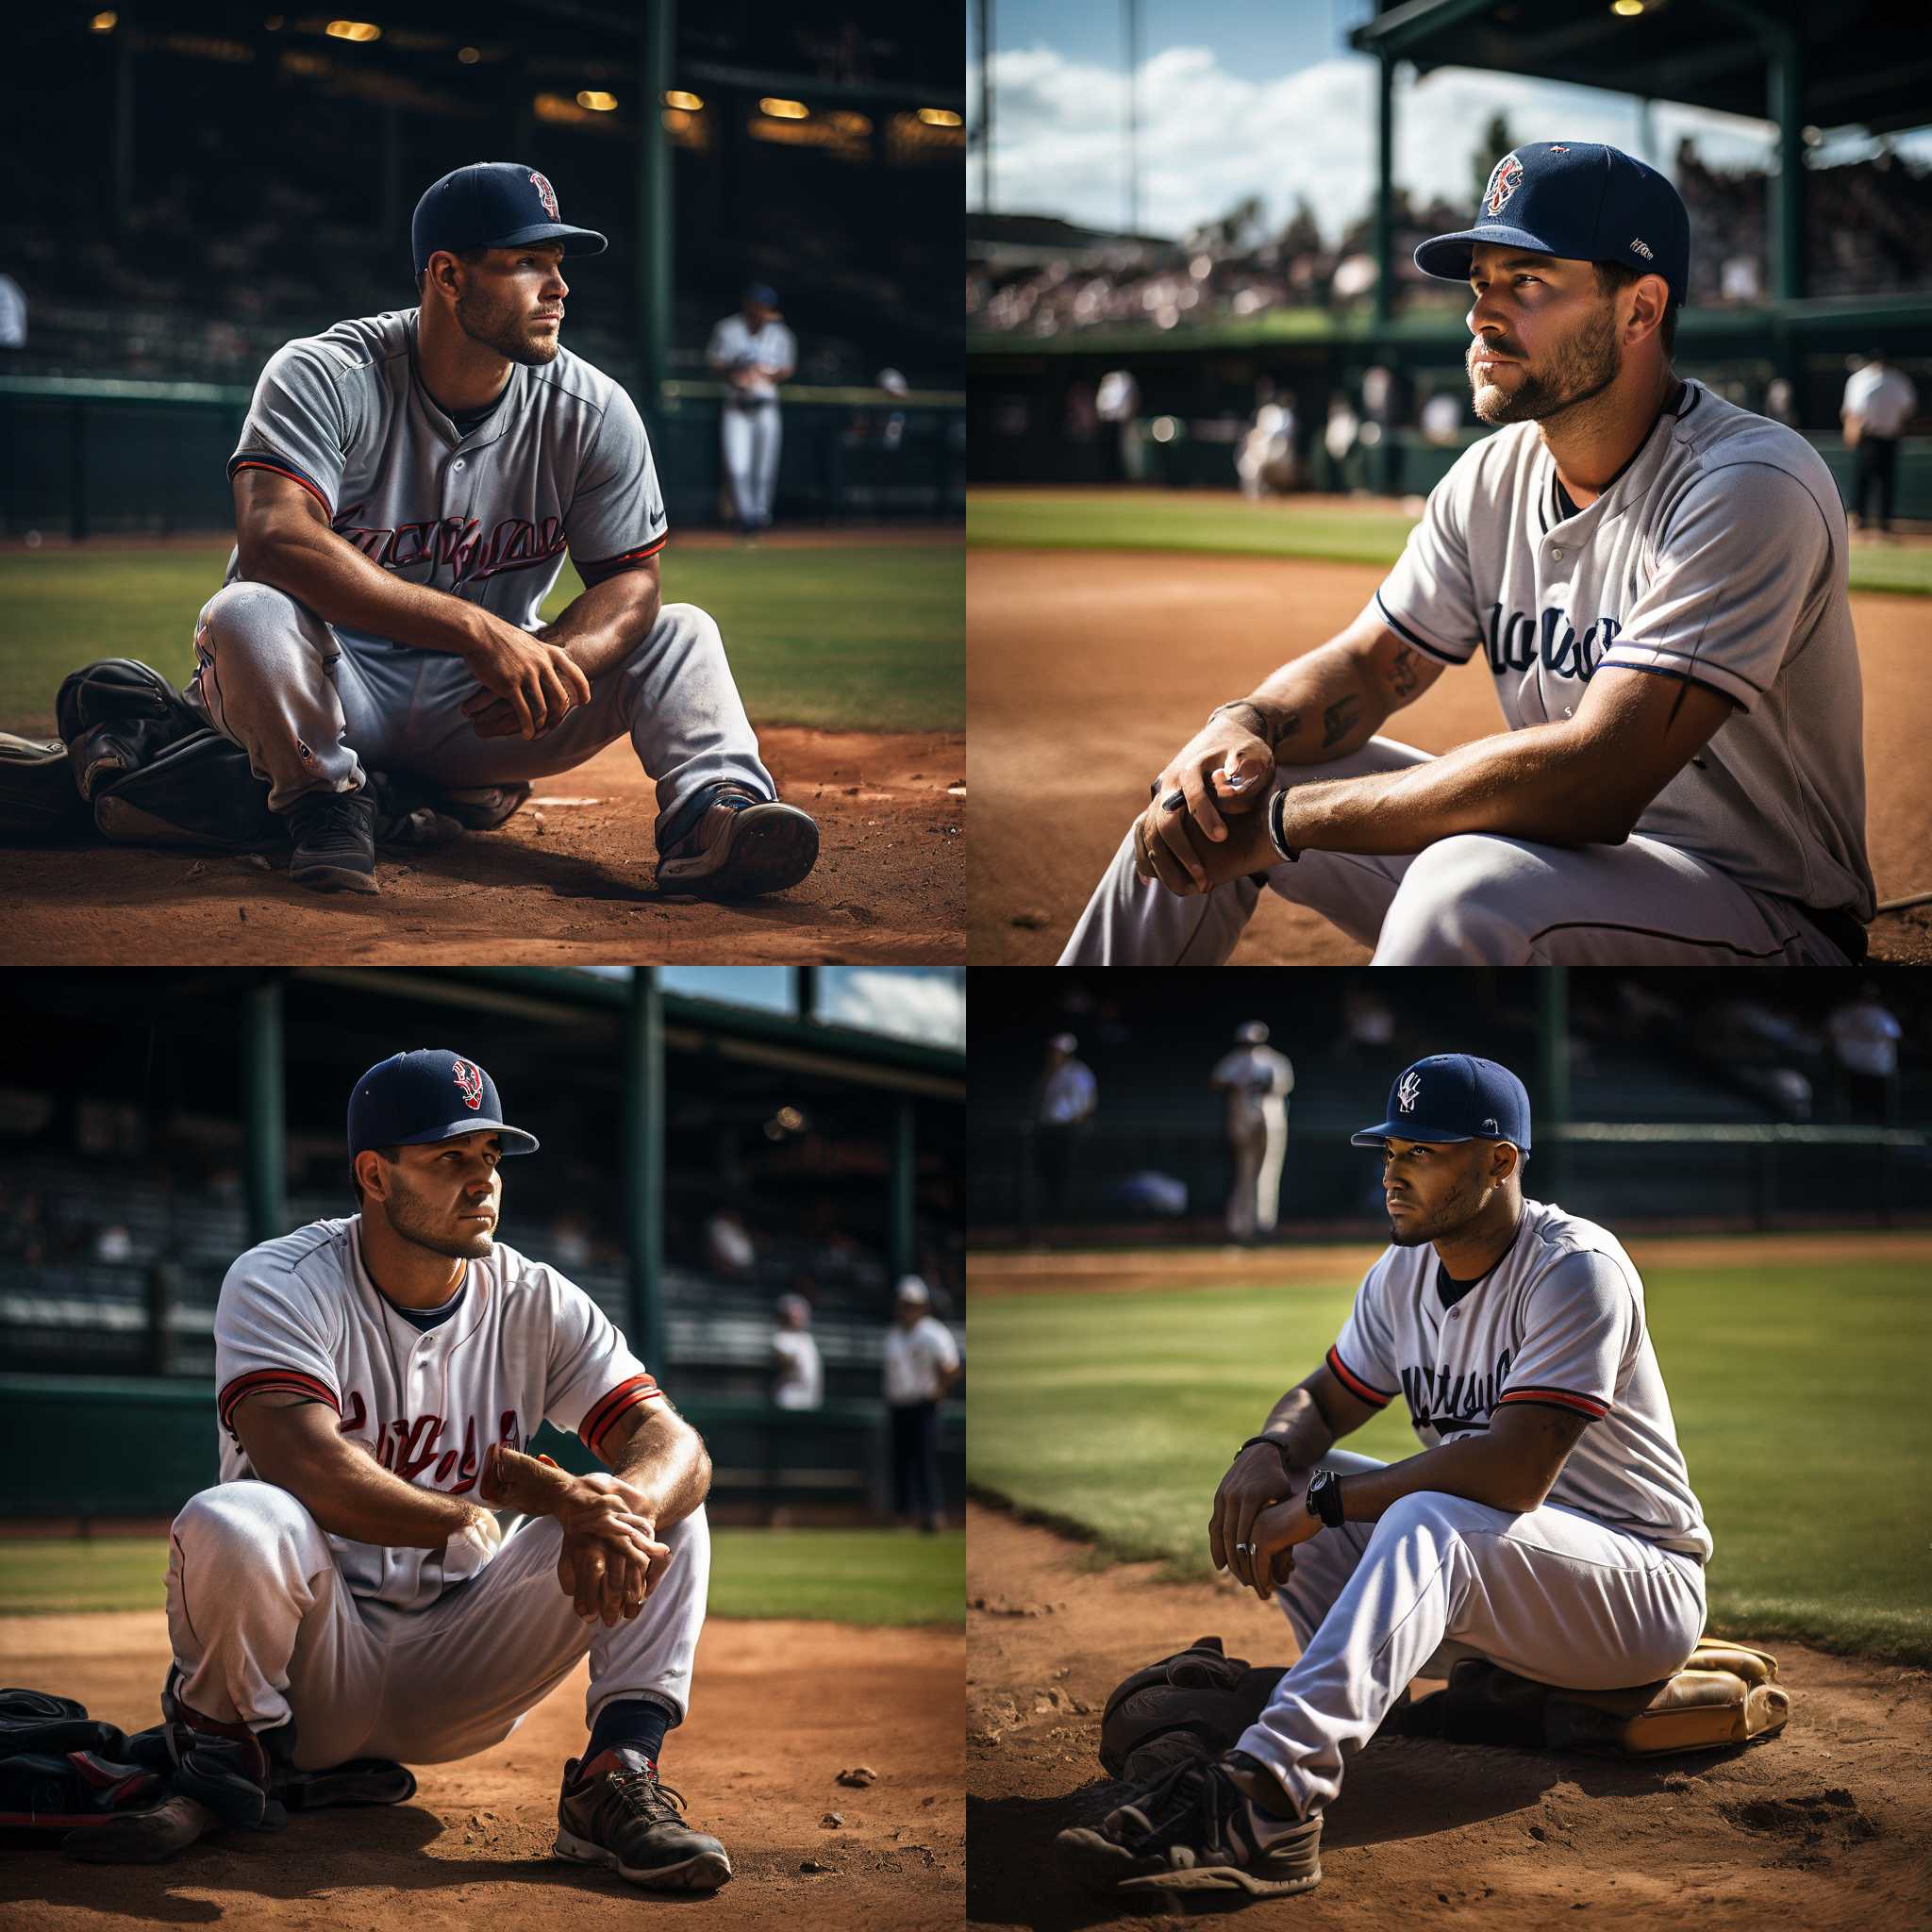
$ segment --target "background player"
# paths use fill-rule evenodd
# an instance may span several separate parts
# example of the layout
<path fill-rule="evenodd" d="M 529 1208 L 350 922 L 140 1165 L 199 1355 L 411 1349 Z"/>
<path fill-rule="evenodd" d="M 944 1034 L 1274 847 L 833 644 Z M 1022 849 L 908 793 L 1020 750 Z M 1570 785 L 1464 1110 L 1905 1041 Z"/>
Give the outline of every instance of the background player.
<path fill-rule="evenodd" d="M 795 373 L 796 341 L 780 318 L 775 291 L 762 283 L 745 289 L 741 311 L 722 318 L 712 330 L 707 353 L 709 365 L 723 375 L 728 387 L 721 418 L 721 452 L 739 530 L 747 541 L 771 525 L 781 446 L 781 426 L 778 386 Z"/>
<path fill-rule="evenodd" d="M 1295 1082 L 1290 1058 L 1267 1044 L 1269 1030 L 1264 1022 L 1245 1022 L 1237 1031 L 1237 1045 L 1215 1064 L 1209 1083 L 1227 1094 L 1227 1134 L 1236 1172 L 1226 1208 L 1226 1227 L 1230 1241 L 1244 1241 L 1273 1233 L 1277 1221 L 1280 1180 L 1287 1139 L 1287 1098 Z"/>
<path fill-rule="evenodd" d="M 663 890 L 726 897 L 777 891 L 802 880 L 817 858 L 818 829 L 805 812 L 778 804 L 713 621 L 694 606 L 662 604 L 658 562 L 669 527 L 645 427 L 623 388 L 561 347 L 565 252 L 601 253 L 605 237 L 560 223 L 556 194 L 541 173 L 507 161 L 461 167 L 432 186 L 416 206 L 412 234 L 422 307 L 353 322 L 284 346 L 263 371 L 230 469 L 239 535 L 224 584 L 197 619 L 192 703 L 246 752 L 292 837 L 291 879 L 323 890 L 376 891 L 369 771 L 410 774 L 449 788 L 478 788 L 569 770 L 625 734 L 657 784 L 658 885 Z M 568 549 L 588 589 L 550 625 L 538 618 Z"/>
<path fill-rule="evenodd" d="M 174 1522 L 168 1578 L 171 1717 L 251 1745 L 257 1776 L 369 1757 L 431 1763 L 472 1756 L 500 1740 L 590 1653 L 589 1742 L 564 1770 L 556 1851 L 648 1886 L 706 1891 L 731 1876 L 719 1841 L 682 1824 L 680 1798 L 656 1778 L 664 1735 L 685 1716 L 709 1570 L 705 1446 L 591 1299 L 556 1271 L 496 1241 L 504 1156 L 536 1152 L 536 1138 L 505 1123 L 493 1081 L 475 1063 L 448 1051 L 420 1050 L 379 1062 L 358 1081 L 349 1107 L 349 1151 L 360 1211 L 267 1242 L 238 1258 L 224 1282 L 216 1317 L 222 1481 L 190 1500 Z M 575 1431 L 611 1472 L 579 1478 L 520 1452 L 543 1420 Z"/>
<path fill-rule="evenodd" d="M 1236 1747 L 1220 1758 L 1187 1759 L 1111 1812 L 1101 1828 L 1062 1831 L 1059 1854 L 1073 1875 L 1101 1887 L 1223 1884 L 1255 1890 L 1307 1890 L 1318 1882 L 1322 1810 L 1339 1792 L 1345 1766 L 1445 1641 L 1545 1685 L 1614 1689 L 1665 1679 L 1684 1665 L 1704 1629 L 1710 1538 L 1690 1481 L 1646 1324 L 1642 1280 L 1609 1231 L 1524 1197 L 1521 1173 L 1531 1145 L 1529 1098 L 1514 1074 L 1489 1060 L 1452 1053 L 1416 1061 L 1391 1087 L 1386 1119 L 1352 1139 L 1381 1151 L 1391 1244 L 1369 1272 L 1326 1361 L 1282 1397 L 1219 1485 L 1208 1527 L 1214 1563 L 1287 1614 L 1301 1653 Z M 1402 1393 L 1423 1452 L 1389 1466 L 1332 1447 Z"/>
<path fill-rule="evenodd" d="M 1061 963 L 1209 964 L 1227 958 L 1266 885 L 1325 916 L 1385 963 L 1840 963 L 1861 958 L 1875 901 L 1865 848 L 1860 676 L 1847 595 L 1845 518 L 1827 467 L 1801 437 L 1674 375 L 1671 345 L 1689 275 L 1688 221 L 1665 178 L 1613 148 L 1538 142 L 1497 162 L 1474 226 L 1421 244 L 1418 266 L 1471 288 L 1469 370 L 1477 414 L 1502 431 L 1468 449 L 1436 489 L 1396 567 L 1353 626 L 1217 711 L 1166 768 L 1065 947 Z M 1385 719 L 1481 650 L 1509 728 L 1437 758 L 1374 734 Z"/>

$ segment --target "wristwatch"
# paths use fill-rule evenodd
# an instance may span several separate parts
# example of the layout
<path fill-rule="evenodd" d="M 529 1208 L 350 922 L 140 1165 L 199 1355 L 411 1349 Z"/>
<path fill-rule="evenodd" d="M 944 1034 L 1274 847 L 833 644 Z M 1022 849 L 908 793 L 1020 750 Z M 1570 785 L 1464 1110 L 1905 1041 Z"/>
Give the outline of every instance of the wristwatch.
<path fill-rule="evenodd" d="M 1271 843 L 1280 858 L 1290 862 L 1298 861 L 1301 850 L 1292 846 L 1286 838 L 1284 827 L 1284 808 L 1291 785 L 1283 785 L 1276 790 L 1268 803 L 1266 823 Z"/>
<path fill-rule="evenodd" d="M 1308 1485 L 1306 1494 L 1307 1513 L 1327 1527 L 1334 1528 L 1341 1526 L 1343 1520 L 1340 1474 L 1332 1470 L 1324 1468 L 1316 1471 Z"/>

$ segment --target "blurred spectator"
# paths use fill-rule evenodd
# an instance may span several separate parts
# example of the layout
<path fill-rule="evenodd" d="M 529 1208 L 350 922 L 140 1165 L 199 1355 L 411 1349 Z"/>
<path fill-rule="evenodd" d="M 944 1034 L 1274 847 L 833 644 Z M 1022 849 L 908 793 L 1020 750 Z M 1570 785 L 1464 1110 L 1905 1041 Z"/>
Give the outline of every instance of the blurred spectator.
<path fill-rule="evenodd" d="M 1870 981 L 1863 983 L 1855 997 L 1833 1010 L 1825 1023 L 1844 1110 L 1892 1124 L 1896 1118 L 1898 1089 L 1898 1043 L 1903 1035 L 1900 1023 L 1880 1000 L 1876 987 Z"/>
<path fill-rule="evenodd" d="M 100 1262 L 116 1264 L 129 1262 L 134 1257 L 134 1245 L 129 1231 L 125 1225 L 113 1224 L 97 1230 L 93 1245 L 93 1258 Z"/>
<path fill-rule="evenodd" d="M 51 1258 L 52 1245 L 42 1195 L 34 1191 L 25 1191 L 15 1196 L 9 1187 L 0 1186 L 0 1253 L 29 1266 L 39 1265 Z"/>
<path fill-rule="evenodd" d="M 1295 446 L 1296 422 L 1291 404 L 1269 400 L 1258 406 L 1253 424 L 1237 448 L 1236 466 L 1241 493 L 1251 502 L 1258 502 L 1268 493 L 1289 494 L 1296 486 Z"/>
<path fill-rule="evenodd" d="M 1361 424 L 1346 396 L 1337 394 L 1330 399 L 1327 422 L 1324 433 L 1324 446 L 1335 469 L 1335 487 L 1341 487 L 1341 467 L 1355 447 Z"/>
<path fill-rule="evenodd" d="M 891 1418 L 895 1512 L 904 1522 L 930 1534 L 943 1526 L 943 1506 L 938 1462 L 938 1405 L 961 1373 L 958 1351 L 951 1334 L 929 1311 L 930 1292 L 921 1276 L 908 1274 L 897 1287 L 893 1320 L 884 1339 L 883 1387 Z"/>
<path fill-rule="evenodd" d="M 1277 1221 L 1279 1187 L 1287 1136 L 1287 1095 L 1293 1088 L 1293 1071 L 1288 1058 L 1266 1044 L 1269 1028 L 1257 1020 L 1238 1028 L 1237 1045 L 1217 1062 L 1210 1075 L 1210 1085 L 1227 1094 L 1226 1128 L 1236 1172 L 1226 1208 L 1226 1229 L 1230 1241 L 1247 1242 L 1273 1232 Z"/>
<path fill-rule="evenodd" d="M 27 305 L 25 294 L 18 282 L 9 275 L 0 273 L 0 348 L 24 348 L 26 343 Z"/>
<path fill-rule="evenodd" d="M 1102 422 L 1116 425 L 1117 437 L 1111 443 L 1103 443 L 1114 459 L 1109 464 L 1108 481 L 1137 480 L 1140 463 L 1137 441 L 1141 396 L 1136 379 L 1129 371 L 1117 369 L 1103 374 L 1095 393 L 1095 412 Z"/>
<path fill-rule="evenodd" d="M 1762 412 L 1770 419 L 1787 426 L 1796 426 L 1797 417 L 1791 383 L 1787 378 L 1780 376 L 1774 378 L 1767 385 Z"/>
<path fill-rule="evenodd" d="M 1395 1014 L 1378 994 L 1359 986 L 1351 986 L 1344 998 L 1342 1045 L 1350 1056 L 1378 1066 L 1386 1062 L 1395 1032 Z"/>
<path fill-rule="evenodd" d="M 771 1342 L 774 1366 L 772 1399 L 775 1407 L 790 1410 L 813 1410 L 822 1407 L 824 1398 L 824 1371 L 817 1344 L 809 1330 L 811 1310 L 809 1302 L 801 1293 L 791 1292 L 780 1297 L 776 1305 L 778 1325 Z"/>
<path fill-rule="evenodd" d="M 1916 390 L 1908 378 L 1887 363 L 1883 349 L 1874 351 L 1864 364 L 1847 380 L 1840 411 L 1845 441 L 1856 450 L 1854 487 L 1854 523 L 1858 529 L 1870 528 L 1866 508 L 1874 491 L 1878 499 L 1877 532 L 1889 535 L 1895 496 L 1898 438 L 1917 409 Z"/>
<path fill-rule="evenodd" d="M 1448 391 L 1441 391 L 1430 396 L 1422 408 L 1420 419 L 1421 431 L 1425 440 L 1436 446 L 1449 446 L 1456 442 L 1467 418 L 1466 401 L 1462 396 Z"/>
<path fill-rule="evenodd" d="M 749 1231 L 737 1214 L 729 1209 L 718 1209 L 708 1217 L 705 1225 L 705 1249 L 707 1264 L 712 1272 L 727 1279 L 744 1279 L 752 1274 L 757 1258 L 756 1246 Z"/>
<path fill-rule="evenodd" d="M 549 1258 L 558 1268 L 567 1272 L 582 1269 L 592 1260 L 591 1232 L 588 1221 L 581 1213 L 571 1211 L 558 1216 L 553 1221 L 548 1238 Z"/>
<path fill-rule="evenodd" d="M 1064 1032 L 1051 1039 L 1035 1107 L 1034 1140 L 1035 1199 L 1029 1224 L 1043 1211 L 1061 1221 L 1066 1217 L 1073 1194 L 1077 1150 L 1097 1106 L 1097 1086 L 1091 1069 L 1075 1058 L 1077 1039 Z"/>
<path fill-rule="evenodd" d="M 796 341 L 781 320 L 775 291 L 762 283 L 746 288 L 740 311 L 718 321 L 711 333 L 706 356 L 712 369 L 723 376 L 727 388 L 721 415 L 721 451 L 735 519 L 741 537 L 748 540 L 771 525 L 781 443 L 779 385 L 794 373 L 797 361 Z"/>

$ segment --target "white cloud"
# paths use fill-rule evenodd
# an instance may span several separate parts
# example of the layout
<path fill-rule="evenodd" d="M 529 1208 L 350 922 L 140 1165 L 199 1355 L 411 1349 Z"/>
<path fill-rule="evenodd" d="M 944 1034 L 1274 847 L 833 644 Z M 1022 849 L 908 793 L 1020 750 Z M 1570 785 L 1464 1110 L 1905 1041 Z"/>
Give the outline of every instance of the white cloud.
<path fill-rule="evenodd" d="M 963 1049 L 966 1043 L 967 1002 L 964 981 L 957 975 L 886 969 L 828 969 L 822 981 L 819 1016 L 824 1020 L 892 1035 L 935 1047 Z"/>
<path fill-rule="evenodd" d="M 1222 214 L 1245 195 L 1258 194 L 1278 225 L 1305 195 L 1327 237 L 1370 208 L 1374 180 L 1375 72 L 1369 59 L 1342 55 L 1273 79 L 1232 73 L 1206 47 L 1174 47 L 1141 66 L 1139 145 L 1142 229 L 1170 236 Z M 998 51 L 994 58 L 997 208 L 1044 213 L 1108 228 L 1124 224 L 1126 78 L 1120 71 L 1068 59 L 1052 48 L 1038 46 Z M 1473 156 L 1490 117 L 1503 111 L 1517 142 L 1566 138 L 1638 147 L 1638 104 L 1626 96 L 1469 70 L 1443 69 L 1419 81 L 1404 68 L 1396 86 L 1395 180 L 1418 195 L 1474 201 Z M 1763 163 L 1772 144 L 1765 123 L 1659 104 L 1653 109 L 1654 160 L 1668 172 L 1680 135 L 1691 134 L 1707 162 L 1723 166 Z M 979 206 L 979 158 L 969 168 L 969 201 Z M 980 98 L 975 73 L 969 98 Z"/>

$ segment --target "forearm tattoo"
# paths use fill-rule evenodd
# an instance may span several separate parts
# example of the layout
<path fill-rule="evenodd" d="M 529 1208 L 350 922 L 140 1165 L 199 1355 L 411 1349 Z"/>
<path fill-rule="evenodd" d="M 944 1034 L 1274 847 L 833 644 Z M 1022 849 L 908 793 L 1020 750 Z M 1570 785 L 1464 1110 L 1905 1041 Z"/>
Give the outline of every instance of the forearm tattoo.
<path fill-rule="evenodd" d="M 1361 700 L 1357 695 L 1347 695 L 1326 708 L 1324 713 L 1324 731 L 1322 749 L 1330 749 L 1344 738 L 1354 726 L 1360 713 Z"/>
<path fill-rule="evenodd" d="M 1396 651 L 1388 667 L 1386 680 L 1392 693 L 1399 698 L 1407 698 L 1414 693 L 1420 680 L 1414 650 L 1410 646 L 1403 645 Z"/>
<path fill-rule="evenodd" d="M 1254 735 L 1267 742 L 1272 750 L 1276 750 L 1299 730 L 1302 721 L 1301 712 L 1274 705 L 1271 702 L 1250 698 L 1217 707 L 1215 715 L 1231 715 Z"/>

